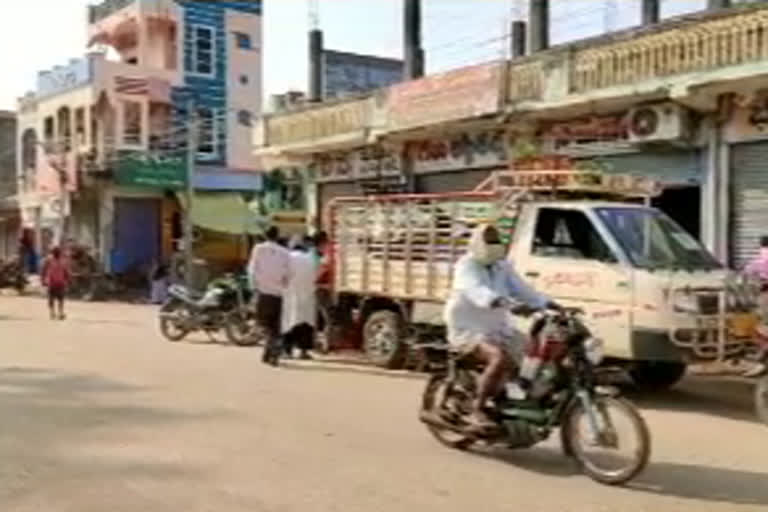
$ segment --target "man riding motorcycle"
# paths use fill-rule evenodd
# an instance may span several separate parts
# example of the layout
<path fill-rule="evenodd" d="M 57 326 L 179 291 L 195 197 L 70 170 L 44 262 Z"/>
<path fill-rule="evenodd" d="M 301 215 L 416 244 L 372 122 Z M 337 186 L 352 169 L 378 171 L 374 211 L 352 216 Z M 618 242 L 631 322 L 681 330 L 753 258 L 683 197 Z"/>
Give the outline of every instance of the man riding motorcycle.
<path fill-rule="evenodd" d="M 479 379 L 477 397 L 473 405 L 472 421 L 480 428 L 491 427 L 495 424 L 485 415 L 484 407 L 488 399 L 498 393 L 508 374 L 521 361 L 527 337 L 514 327 L 509 309 L 513 302 L 525 304 L 532 309 L 559 308 L 553 301 L 532 289 L 514 270 L 512 265 L 506 260 L 507 246 L 502 243 L 498 230 L 489 224 L 476 227 L 470 239 L 468 251 L 456 264 L 451 295 L 445 306 L 444 317 L 447 327 L 449 343 L 464 355 L 473 357 L 485 366 Z"/>

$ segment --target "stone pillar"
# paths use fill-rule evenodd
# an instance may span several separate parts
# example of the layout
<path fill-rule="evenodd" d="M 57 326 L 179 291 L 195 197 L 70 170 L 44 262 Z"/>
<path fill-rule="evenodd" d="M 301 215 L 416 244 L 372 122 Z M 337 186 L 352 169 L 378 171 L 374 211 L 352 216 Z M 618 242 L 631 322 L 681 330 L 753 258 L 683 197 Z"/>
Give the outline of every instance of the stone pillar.
<path fill-rule="evenodd" d="M 649 25 L 658 23 L 660 19 L 660 0 L 642 0 L 642 25 Z"/>
<path fill-rule="evenodd" d="M 321 102 L 324 98 L 323 69 L 323 32 L 318 29 L 314 29 L 309 32 L 309 83 L 308 89 L 309 95 L 308 100 L 311 102 Z"/>
<path fill-rule="evenodd" d="M 417 79 L 424 76 L 425 64 L 424 52 L 422 48 L 421 33 L 421 0 L 404 0 L 404 43 L 405 79 L 410 80 Z"/>
<path fill-rule="evenodd" d="M 529 42 L 530 52 L 533 53 L 549 48 L 549 23 L 550 19 L 549 4 L 549 0 L 530 0 L 529 27 Z"/>
<path fill-rule="evenodd" d="M 526 53 L 526 22 L 518 20 L 511 23 L 511 55 L 512 59 L 523 57 Z"/>

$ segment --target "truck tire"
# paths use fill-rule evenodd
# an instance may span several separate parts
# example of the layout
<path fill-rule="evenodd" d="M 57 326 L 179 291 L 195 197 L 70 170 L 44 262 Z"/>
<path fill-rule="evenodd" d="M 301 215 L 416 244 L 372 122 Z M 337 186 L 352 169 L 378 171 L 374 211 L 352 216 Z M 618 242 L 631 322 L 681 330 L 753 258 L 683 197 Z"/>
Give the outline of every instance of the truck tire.
<path fill-rule="evenodd" d="M 635 386 L 642 391 L 662 391 L 671 388 L 683 378 L 686 372 L 686 364 L 679 362 L 657 361 L 640 361 L 632 364 L 629 369 L 629 374 Z"/>
<path fill-rule="evenodd" d="M 401 315 L 395 311 L 383 310 L 371 314 L 366 321 L 363 330 L 363 348 L 366 355 L 371 362 L 377 366 L 390 369 L 400 369 L 404 363 L 407 347 L 404 341 L 405 335 L 405 326 Z"/>

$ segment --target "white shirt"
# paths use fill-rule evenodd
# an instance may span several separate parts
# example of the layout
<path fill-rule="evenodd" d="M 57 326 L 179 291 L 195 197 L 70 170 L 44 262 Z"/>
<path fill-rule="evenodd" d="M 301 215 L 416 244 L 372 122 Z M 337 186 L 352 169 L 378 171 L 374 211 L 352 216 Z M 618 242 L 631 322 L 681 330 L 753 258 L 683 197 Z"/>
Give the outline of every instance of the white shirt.
<path fill-rule="evenodd" d="M 490 266 L 483 265 L 468 255 L 464 255 L 456 264 L 451 295 L 445 306 L 444 317 L 448 330 L 449 342 L 453 343 L 468 334 L 508 337 L 513 336 L 515 332 L 510 312 L 502 308 L 491 309 L 491 304 L 498 298 L 510 298 L 522 301 L 534 307 L 543 307 L 548 303 L 548 298 L 538 293 L 526 284 L 518 275 L 508 261 L 500 261 Z"/>
<path fill-rule="evenodd" d="M 259 293 L 282 297 L 291 277 L 291 260 L 289 251 L 275 242 L 268 241 L 255 246 L 252 251 L 248 266 L 248 273 L 253 289 Z"/>
<path fill-rule="evenodd" d="M 311 326 L 315 326 L 317 313 L 316 306 L 316 290 L 317 264 L 312 255 L 301 251 L 292 251 L 290 255 L 291 261 L 291 279 L 284 295 L 282 314 L 282 332 L 286 333 L 296 326 L 305 323 Z"/>

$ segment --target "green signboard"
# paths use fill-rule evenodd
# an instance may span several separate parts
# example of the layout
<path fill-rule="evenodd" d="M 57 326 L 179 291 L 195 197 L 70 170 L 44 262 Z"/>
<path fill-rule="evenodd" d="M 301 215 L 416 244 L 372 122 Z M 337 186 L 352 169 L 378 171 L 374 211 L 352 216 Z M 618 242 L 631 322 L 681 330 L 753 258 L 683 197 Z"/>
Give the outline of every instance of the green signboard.
<path fill-rule="evenodd" d="M 117 163 L 115 180 L 118 185 L 174 189 L 185 187 L 187 174 L 186 169 L 186 161 L 182 158 L 173 158 L 138 155 L 131 155 L 120 158 Z"/>

